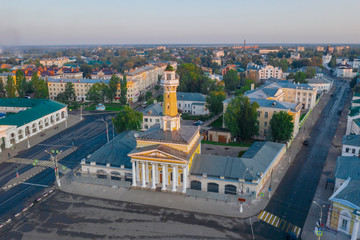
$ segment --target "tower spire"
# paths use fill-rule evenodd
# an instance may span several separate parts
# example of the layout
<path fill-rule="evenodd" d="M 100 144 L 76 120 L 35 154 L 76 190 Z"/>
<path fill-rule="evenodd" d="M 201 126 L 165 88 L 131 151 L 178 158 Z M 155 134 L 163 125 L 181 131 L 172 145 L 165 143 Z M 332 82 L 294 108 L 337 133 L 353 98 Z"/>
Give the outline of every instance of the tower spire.
<path fill-rule="evenodd" d="M 163 86 L 164 90 L 163 113 L 162 121 L 161 122 L 161 126 L 164 131 L 171 131 L 180 129 L 180 114 L 178 113 L 176 92 L 179 84 L 179 80 L 176 75 L 174 68 L 170 65 L 168 65 L 164 72 L 163 78 L 161 82 Z"/>

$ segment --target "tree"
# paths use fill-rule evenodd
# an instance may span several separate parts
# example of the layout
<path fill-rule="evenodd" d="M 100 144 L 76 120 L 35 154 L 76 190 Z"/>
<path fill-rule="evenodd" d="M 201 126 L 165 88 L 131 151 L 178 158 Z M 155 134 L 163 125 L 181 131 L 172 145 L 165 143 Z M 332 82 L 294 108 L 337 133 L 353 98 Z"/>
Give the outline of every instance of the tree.
<path fill-rule="evenodd" d="M 329 63 L 328 64 L 329 67 L 331 68 L 335 68 L 336 66 L 336 59 L 337 57 L 333 55 Z"/>
<path fill-rule="evenodd" d="M 240 83 L 240 79 L 238 75 L 236 70 L 231 69 L 224 75 L 223 80 L 225 84 L 225 89 L 228 91 L 234 91 L 238 86 L 239 88 Z"/>
<path fill-rule="evenodd" d="M 97 104 L 98 103 L 100 103 L 103 99 L 103 86 L 99 83 L 94 83 L 89 90 L 86 95 L 86 98 L 90 101 Z"/>
<path fill-rule="evenodd" d="M 90 80 L 91 76 L 92 70 L 91 66 L 87 65 L 89 64 L 84 63 L 80 65 L 80 71 L 83 72 L 83 77 L 85 78 L 89 78 Z"/>
<path fill-rule="evenodd" d="M 257 118 L 257 110 L 259 107 L 258 103 L 256 102 L 251 103 L 249 98 L 242 96 L 237 96 L 231 100 L 227 107 L 224 117 L 225 125 L 231 132 L 233 136 L 237 138 L 244 139 L 249 139 L 254 136 L 258 135 L 259 129 L 259 124 Z"/>
<path fill-rule="evenodd" d="M 121 89 L 120 95 L 121 93 L 120 97 L 120 101 L 122 104 L 126 104 L 127 102 L 127 83 L 126 74 L 123 78 L 122 80 L 121 78 L 120 85 L 120 91 Z"/>
<path fill-rule="evenodd" d="M 356 86 L 357 82 L 357 76 L 353 78 L 350 83 L 350 88 L 354 88 Z"/>
<path fill-rule="evenodd" d="M 299 71 L 295 74 L 294 79 L 294 81 L 292 82 L 297 83 L 307 83 L 306 78 L 306 74 L 303 72 Z"/>
<path fill-rule="evenodd" d="M 64 97 L 66 101 L 66 103 L 70 103 L 74 101 L 75 101 L 76 97 L 76 95 L 73 83 L 71 82 L 67 82 L 65 86 Z"/>
<path fill-rule="evenodd" d="M 26 79 L 24 79 L 24 74 L 22 70 L 18 69 L 16 72 L 15 77 L 16 75 L 16 87 L 19 97 L 23 98 L 24 96 L 25 98 L 26 84 Z"/>
<path fill-rule="evenodd" d="M 112 102 L 116 96 L 116 92 L 117 92 L 120 81 L 120 78 L 113 74 L 109 82 L 109 89 L 107 91 L 106 97 Z"/>
<path fill-rule="evenodd" d="M 271 120 L 270 121 L 270 129 L 272 140 L 275 142 L 286 142 L 291 139 L 291 138 L 293 134 L 294 124 L 292 121 L 292 117 L 288 113 L 284 111 L 280 111 L 280 112 L 274 114 Z"/>
<path fill-rule="evenodd" d="M 0 82 L 0 98 L 5 98 L 6 96 L 6 91 L 4 83 L 1 79 Z"/>
<path fill-rule="evenodd" d="M 152 96 L 152 92 L 151 91 L 147 91 L 145 96 L 146 100 L 149 100 Z"/>
<path fill-rule="evenodd" d="M 306 78 L 310 79 L 315 77 L 316 73 L 316 69 L 313 67 L 307 67 L 305 72 L 306 76 Z"/>
<path fill-rule="evenodd" d="M 34 93 L 34 97 L 40 99 L 44 99 L 48 98 L 48 89 L 46 81 L 44 79 L 40 79 L 37 74 L 37 72 L 34 72 L 31 81 L 31 83 L 33 87 Z"/>
<path fill-rule="evenodd" d="M 177 69 L 177 73 L 178 73 L 180 77 L 179 82 L 179 86 L 178 91 L 181 92 L 199 92 L 205 94 L 215 89 L 216 85 L 215 81 L 212 80 L 205 76 L 201 68 L 191 63 L 182 63 Z"/>
<path fill-rule="evenodd" d="M 112 121 L 115 127 L 117 133 L 120 133 L 124 131 L 135 130 L 140 130 L 143 118 L 143 114 L 134 110 L 130 107 L 128 106 L 124 106 L 124 108 L 120 110 L 118 114 L 114 117 L 113 116 Z"/>
<path fill-rule="evenodd" d="M 16 88 L 13 76 L 9 75 L 7 77 L 6 91 L 6 93 L 8 98 L 15 98 L 16 96 Z"/>
<path fill-rule="evenodd" d="M 216 115 L 222 112 L 223 110 L 223 103 L 222 103 L 226 98 L 225 92 L 220 90 L 221 91 L 211 91 L 206 98 L 206 106 L 212 114 Z"/>

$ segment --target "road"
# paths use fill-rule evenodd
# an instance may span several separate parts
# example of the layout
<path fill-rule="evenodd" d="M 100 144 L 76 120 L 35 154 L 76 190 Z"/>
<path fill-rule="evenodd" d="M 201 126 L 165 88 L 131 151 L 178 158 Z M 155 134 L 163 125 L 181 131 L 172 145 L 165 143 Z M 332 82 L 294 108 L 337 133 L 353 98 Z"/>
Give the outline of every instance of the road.
<path fill-rule="evenodd" d="M 340 115 L 336 112 L 344 107 L 348 94 L 349 87 L 347 82 L 336 81 L 337 88 L 334 95 L 327 104 L 323 110 L 318 120 L 310 133 L 310 144 L 302 147 L 274 193 L 265 210 L 279 217 L 284 220 L 302 228 L 304 224 L 321 175 L 332 140 L 335 134 Z M 256 235 L 272 239 L 285 239 L 286 232 L 272 226 L 262 221 L 254 223 L 254 230 Z"/>
<path fill-rule="evenodd" d="M 56 135 L 49 138 L 27 150 L 21 152 L 14 157 L 23 158 L 44 160 L 48 160 L 49 156 L 43 150 L 53 150 L 51 149 L 64 150 L 72 148 L 72 140 L 75 139 L 74 143 L 77 148 L 77 150 L 64 158 L 59 162 L 67 167 L 72 169 L 78 165 L 82 159 L 96 150 L 106 143 L 107 139 L 105 129 L 105 123 L 100 119 L 109 116 L 109 113 L 93 114 L 95 115 L 85 115 L 84 120 L 73 126 L 68 128 Z M 0 191 L 0 222 L 4 221 L 10 216 L 20 211 L 31 198 L 33 196 L 42 190 L 43 187 L 20 184 L 7 191 Z M 0 188 L 5 185 L 8 181 L 16 176 L 15 163 L 5 163 L 0 164 Z M 46 170 L 26 181 L 26 182 L 44 185 L 51 185 L 55 179 L 53 168 L 47 168 Z M 28 170 L 33 167 L 32 165 L 18 164 L 20 174 Z M 112 130 L 109 118 L 106 119 L 109 124 L 109 137 L 112 138 Z"/>

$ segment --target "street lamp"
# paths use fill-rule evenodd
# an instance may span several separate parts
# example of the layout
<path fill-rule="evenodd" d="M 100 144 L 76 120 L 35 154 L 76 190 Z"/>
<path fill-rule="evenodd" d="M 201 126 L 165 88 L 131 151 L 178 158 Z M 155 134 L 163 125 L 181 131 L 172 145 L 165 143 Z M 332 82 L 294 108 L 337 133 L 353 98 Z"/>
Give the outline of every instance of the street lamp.
<path fill-rule="evenodd" d="M 107 138 L 107 142 L 109 142 L 109 137 L 108 128 L 108 124 L 104 119 L 103 117 L 102 120 L 106 125 L 106 130 Z"/>
<path fill-rule="evenodd" d="M 50 152 L 46 150 L 44 151 L 47 153 L 51 156 L 51 160 L 52 160 L 54 164 L 55 174 L 56 179 L 58 187 L 60 188 L 61 186 L 59 175 L 59 170 L 57 162 L 58 160 L 57 161 L 58 156 L 62 153 L 62 149 L 61 151 L 55 150 L 57 151 L 53 150 Z M 55 156 L 52 154 L 57 153 Z"/>
<path fill-rule="evenodd" d="M 245 172 L 244 172 L 242 180 L 243 180 L 242 183 L 241 191 L 241 195 L 243 195 L 244 191 L 244 187 L 245 175 L 248 170 L 251 174 L 251 170 L 248 168 L 246 168 Z M 243 211 L 243 204 L 241 201 L 239 212 L 240 211 L 241 214 Z"/>
<path fill-rule="evenodd" d="M 319 227 L 322 226 L 322 217 L 323 207 L 325 207 L 325 205 L 321 206 L 320 204 L 313 200 L 313 203 L 317 205 L 318 207 L 319 205 L 320 211 L 319 226 Z M 320 236 L 321 237 L 319 234 L 318 239 L 320 240 Z"/>
<path fill-rule="evenodd" d="M 80 121 L 83 120 L 82 112 L 83 106 L 81 104 L 80 113 Z"/>

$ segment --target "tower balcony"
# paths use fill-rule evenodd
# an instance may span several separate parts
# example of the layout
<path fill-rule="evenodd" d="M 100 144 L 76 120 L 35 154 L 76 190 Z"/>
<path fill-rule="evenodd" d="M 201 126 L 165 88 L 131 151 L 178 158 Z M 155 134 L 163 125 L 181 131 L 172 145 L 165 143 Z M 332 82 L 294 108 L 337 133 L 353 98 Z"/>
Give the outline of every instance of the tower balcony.
<path fill-rule="evenodd" d="M 161 85 L 166 86 L 166 85 L 169 86 L 178 86 L 179 84 L 179 79 L 173 79 L 171 80 L 161 80 Z"/>

